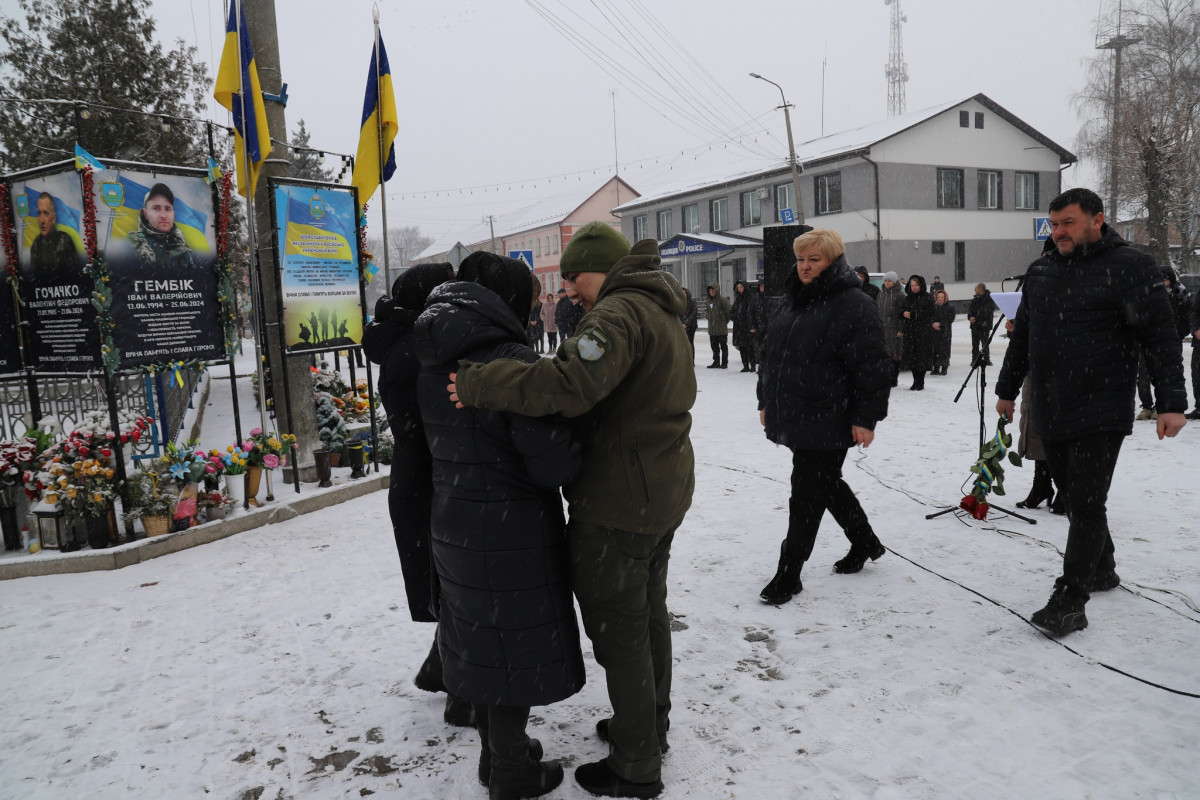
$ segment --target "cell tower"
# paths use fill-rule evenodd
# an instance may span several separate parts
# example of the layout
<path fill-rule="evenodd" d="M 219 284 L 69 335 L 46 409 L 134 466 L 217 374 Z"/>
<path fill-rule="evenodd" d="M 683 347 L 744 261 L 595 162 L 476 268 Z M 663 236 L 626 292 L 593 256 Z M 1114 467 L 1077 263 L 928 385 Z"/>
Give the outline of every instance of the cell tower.
<path fill-rule="evenodd" d="M 891 6 L 890 40 L 889 57 L 885 70 L 888 83 L 888 117 L 904 114 L 906 109 L 905 85 L 908 80 L 907 67 L 903 56 L 902 25 L 908 18 L 902 13 L 900 0 L 884 0 L 885 5 Z"/>

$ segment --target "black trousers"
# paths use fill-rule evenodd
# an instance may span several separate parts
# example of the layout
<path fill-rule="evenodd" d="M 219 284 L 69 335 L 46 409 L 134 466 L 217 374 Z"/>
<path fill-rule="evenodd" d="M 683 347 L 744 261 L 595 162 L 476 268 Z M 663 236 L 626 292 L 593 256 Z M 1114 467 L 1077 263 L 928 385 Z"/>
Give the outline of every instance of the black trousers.
<path fill-rule="evenodd" d="M 711 335 L 710 339 L 713 355 L 714 364 L 716 364 L 724 366 L 728 364 L 728 334 L 723 335 Z"/>
<path fill-rule="evenodd" d="M 1193 396 L 1193 409 L 1200 408 L 1200 341 L 1192 344 L 1191 369 Z"/>
<path fill-rule="evenodd" d="M 1106 501 L 1116 463 L 1125 434 L 1107 432 L 1069 440 L 1043 442 L 1053 481 L 1060 493 L 1065 493 L 1069 523 L 1069 530 L 1062 575 L 1056 581 L 1056 586 L 1065 586 L 1085 600 L 1089 597 L 1088 591 L 1096 570 L 1107 571 L 1115 568 L 1114 547 L 1107 522 Z"/>
<path fill-rule="evenodd" d="M 557 346 L 557 331 L 548 331 L 546 334 L 550 350 L 554 350 Z"/>
<path fill-rule="evenodd" d="M 1137 379 L 1137 392 L 1141 408 L 1148 409 L 1152 409 L 1155 407 L 1152 387 L 1144 352 L 1139 353 L 1139 359 Z"/>
<path fill-rule="evenodd" d="M 694 338 L 697 329 L 694 327 L 689 328 L 685 328 L 689 343 L 691 347 L 693 363 L 695 363 L 695 349 Z"/>
<path fill-rule="evenodd" d="M 990 361 L 990 351 L 988 339 L 991 332 L 991 325 L 985 326 L 971 325 L 972 347 L 972 364 L 974 364 L 977 358 L 981 356 L 983 361 Z"/>
<path fill-rule="evenodd" d="M 482 748 L 490 752 L 492 775 L 502 772 L 517 773 L 529 763 L 529 738 L 525 731 L 531 707 L 497 706 L 473 704 L 477 728 Z"/>
<path fill-rule="evenodd" d="M 829 511 L 852 544 L 868 545 L 873 533 L 868 518 L 850 487 L 843 479 L 841 469 L 848 451 L 844 449 L 828 451 L 794 451 L 789 506 L 789 524 L 784 550 L 785 557 L 807 561 L 811 555 L 820 523 L 825 511 Z"/>

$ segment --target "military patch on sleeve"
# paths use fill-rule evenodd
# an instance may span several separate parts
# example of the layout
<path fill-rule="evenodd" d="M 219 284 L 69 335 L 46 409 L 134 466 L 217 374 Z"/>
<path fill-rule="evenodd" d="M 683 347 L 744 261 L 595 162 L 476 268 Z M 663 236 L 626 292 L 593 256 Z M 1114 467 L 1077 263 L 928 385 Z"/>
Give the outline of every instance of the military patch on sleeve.
<path fill-rule="evenodd" d="M 594 330 L 585 334 L 577 340 L 577 346 L 581 359 L 588 361 L 598 361 L 605 353 L 610 340 L 600 331 Z"/>

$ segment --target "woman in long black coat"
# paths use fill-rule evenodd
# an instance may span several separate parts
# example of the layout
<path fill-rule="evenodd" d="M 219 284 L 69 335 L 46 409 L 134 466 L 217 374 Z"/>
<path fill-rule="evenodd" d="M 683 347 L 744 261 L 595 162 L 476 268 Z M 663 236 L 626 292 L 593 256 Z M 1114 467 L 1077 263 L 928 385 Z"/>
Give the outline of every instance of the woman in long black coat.
<path fill-rule="evenodd" d="M 434 578 L 430 545 L 430 518 L 433 493 L 432 462 L 418 406 L 417 387 L 420 364 L 413 347 L 413 326 L 433 288 L 453 278 L 453 267 L 446 263 L 414 266 L 404 271 L 394 282 L 390 296 L 385 295 L 377 303 L 374 317 L 363 333 L 363 348 L 370 361 L 380 365 L 379 392 L 395 443 L 391 469 L 388 500 L 391 523 L 399 557 L 410 614 L 414 622 L 436 622 Z M 415 684 L 424 691 L 444 691 L 435 631 L 432 649 L 417 675 Z M 447 722 L 470 725 L 470 709 L 450 697 L 447 701 Z"/>
<path fill-rule="evenodd" d="M 748 291 L 744 281 L 738 280 L 734 286 L 734 299 L 730 313 L 730 317 L 733 327 L 733 345 L 739 352 L 742 362 L 741 372 L 755 372 L 757 364 L 757 342 L 752 334 L 755 299 Z"/>
<path fill-rule="evenodd" d="M 845 261 L 843 240 L 833 230 L 817 229 L 799 236 L 793 244 L 798 266 L 785 280 L 785 299 L 777 307 L 765 339 L 758 385 L 760 415 L 768 439 L 793 451 L 788 533 L 782 544 L 777 574 L 759 595 L 764 602 L 782 604 L 801 591 L 800 569 L 811 554 L 823 513 L 828 509 L 851 543 L 849 553 L 835 564 L 836 573 L 854 573 L 886 552 L 857 499 L 840 472 L 850 446 L 870 446 L 877 422 L 886 417 L 892 372 L 878 309 L 861 287 L 860 279 Z"/>
<path fill-rule="evenodd" d="M 415 327 L 416 348 L 422 364 L 418 394 L 433 461 L 434 490 L 432 540 L 441 598 L 439 637 L 446 689 L 474 702 L 481 743 L 480 778 L 488 777 L 492 797 L 529 797 L 547 793 L 563 779 L 558 761 L 539 762 L 541 748 L 524 733 L 531 706 L 550 704 L 574 695 L 584 684 L 584 669 L 568 573 L 563 506 L 558 486 L 573 476 L 577 463 L 567 422 L 559 417 L 532 417 L 453 406 L 445 390 L 461 359 L 485 364 L 501 357 L 537 361 L 525 335 L 534 292 L 529 271 L 520 261 L 480 251 L 463 260 L 457 280 L 435 289 Z"/>
<path fill-rule="evenodd" d="M 935 302 L 933 321 L 931 326 L 934 330 L 933 375 L 947 375 L 952 346 L 952 325 L 956 316 L 954 309 L 948 302 L 948 294 L 943 290 L 938 290 L 933 293 Z"/>
<path fill-rule="evenodd" d="M 905 288 L 906 295 L 903 305 L 901 328 L 903 345 L 902 368 L 910 370 L 913 376 L 913 384 L 909 390 L 924 390 L 924 376 L 933 368 L 934 332 L 932 326 L 934 314 L 934 302 L 926 289 L 925 279 L 919 275 L 912 275 Z"/>

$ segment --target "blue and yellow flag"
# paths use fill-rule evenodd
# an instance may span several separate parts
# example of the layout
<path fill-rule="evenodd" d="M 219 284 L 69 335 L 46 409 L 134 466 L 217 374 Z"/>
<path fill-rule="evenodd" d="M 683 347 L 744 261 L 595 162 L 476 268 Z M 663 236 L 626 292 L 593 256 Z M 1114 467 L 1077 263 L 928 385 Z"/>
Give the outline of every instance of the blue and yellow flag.
<path fill-rule="evenodd" d="M 226 38 L 214 89 L 214 97 L 219 104 L 232 112 L 235 130 L 236 171 L 239 193 L 244 196 L 253 195 L 261 163 L 271 153 L 271 144 L 263 98 L 241 0 L 231 0 L 226 27 Z"/>
<path fill-rule="evenodd" d="M 222 179 L 223 173 L 216 161 L 210 156 L 207 163 L 207 168 L 206 183 L 210 185 Z"/>
<path fill-rule="evenodd" d="M 391 178 L 396 168 L 395 155 L 393 143 L 399 127 L 389 63 L 378 27 L 375 29 L 375 46 L 372 54 L 365 95 L 358 148 L 356 153 L 352 183 L 357 189 L 360 206 L 365 205 L 382 182 Z M 380 152 L 386 153 L 386 159 L 382 171 L 380 167 Z M 379 141 L 382 129 L 382 147 Z"/>
<path fill-rule="evenodd" d="M 81 171 L 88 167 L 96 171 L 102 171 L 106 169 L 102 163 L 84 149 L 77 143 L 75 146 L 75 169 Z"/>

